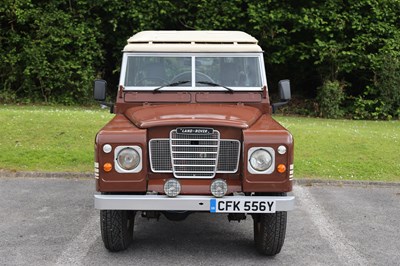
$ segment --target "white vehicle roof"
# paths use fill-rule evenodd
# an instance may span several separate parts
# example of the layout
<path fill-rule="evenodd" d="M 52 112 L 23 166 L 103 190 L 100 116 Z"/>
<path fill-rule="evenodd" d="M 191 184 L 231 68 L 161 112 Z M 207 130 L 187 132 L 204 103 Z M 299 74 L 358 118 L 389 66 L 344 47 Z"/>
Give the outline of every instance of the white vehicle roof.
<path fill-rule="evenodd" d="M 134 35 L 128 39 L 128 43 L 124 48 L 123 52 L 262 52 L 262 50 L 258 43 L 257 39 L 244 32 L 238 31 L 143 31 Z"/>

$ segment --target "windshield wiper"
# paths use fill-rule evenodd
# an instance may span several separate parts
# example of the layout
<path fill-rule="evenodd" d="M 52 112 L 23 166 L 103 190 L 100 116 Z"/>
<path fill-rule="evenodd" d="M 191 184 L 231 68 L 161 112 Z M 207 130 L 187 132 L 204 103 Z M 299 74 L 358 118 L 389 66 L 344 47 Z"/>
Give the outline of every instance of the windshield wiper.
<path fill-rule="evenodd" d="M 197 83 L 211 86 L 216 87 L 221 87 L 227 90 L 232 93 L 234 92 L 234 90 L 230 88 L 223 85 L 218 84 L 213 82 L 203 81 L 199 81 L 195 83 Z"/>
<path fill-rule="evenodd" d="M 157 92 L 161 89 L 165 87 L 172 87 L 177 86 L 191 82 L 189 81 L 178 81 L 176 82 L 175 82 L 168 84 L 163 85 L 154 89 L 153 92 Z"/>

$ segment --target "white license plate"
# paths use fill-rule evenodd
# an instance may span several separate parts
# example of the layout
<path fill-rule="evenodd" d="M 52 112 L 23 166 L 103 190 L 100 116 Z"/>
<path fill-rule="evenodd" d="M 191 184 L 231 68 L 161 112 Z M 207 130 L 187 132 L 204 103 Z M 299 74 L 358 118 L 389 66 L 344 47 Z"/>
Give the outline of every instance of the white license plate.
<path fill-rule="evenodd" d="M 273 200 L 269 201 L 254 199 L 227 199 L 223 198 L 219 199 L 214 198 L 210 200 L 210 212 L 213 213 L 276 213 L 276 201 Z"/>

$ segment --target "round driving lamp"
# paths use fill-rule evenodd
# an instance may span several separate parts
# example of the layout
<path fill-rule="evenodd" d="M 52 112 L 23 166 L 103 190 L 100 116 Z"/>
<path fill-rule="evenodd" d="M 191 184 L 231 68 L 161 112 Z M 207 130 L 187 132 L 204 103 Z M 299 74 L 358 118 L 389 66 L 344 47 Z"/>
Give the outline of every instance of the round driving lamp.
<path fill-rule="evenodd" d="M 169 197 L 175 197 L 180 194 L 181 190 L 181 186 L 178 180 L 174 179 L 170 179 L 166 181 L 164 185 L 164 190 L 165 194 Z"/>
<path fill-rule="evenodd" d="M 252 168 L 257 171 L 261 171 L 259 172 L 265 171 L 271 167 L 272 163 L 272 157 L 270 153 L 266 150 L 262 149 L 258 149 L 251 154 L 250 157 L 249 161 Z"/>
<path fill-rule="evenodd" d="M 139 165 L 140 161 L 140 157 L 137 151 L 131 148 L 124 148 L 118 153 L 117 157 L 117 161 L 120 167 L 125 170 L 130 170 L 134 169 Z"/>
<path fill-rule="evenodd" d="M 227 192 L 228 188 L 226 181 L 222 179 L 217 179 L 213 181 L 210 188 L 212 195 L 218 198 L 225 196 Z"/>

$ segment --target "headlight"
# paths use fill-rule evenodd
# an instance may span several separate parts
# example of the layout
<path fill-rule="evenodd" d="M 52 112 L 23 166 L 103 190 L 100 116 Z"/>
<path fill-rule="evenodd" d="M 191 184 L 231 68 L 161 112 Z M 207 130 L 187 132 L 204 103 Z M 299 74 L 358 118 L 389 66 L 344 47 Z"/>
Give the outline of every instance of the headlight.
<path fill-rule="evenodd" d="M 129 170 L 128 171 L 136 168 L 139 164 L 141 159 L 139 154 L 135 149 L 131 148 L 122 148 L 124 149 L 120 150 L 117 156 L 117 161 L 120 167 L 125 170 Z"/>
<path fill-rule="evenodd" d="M 254 170 L 262 172 L 265 171 L 271 167 L 273 161 L 273 157 L 272 156 L 267 150 L 261 148 L 256 150 L 250 155 L 249 160 L 251 166 Z"/>

